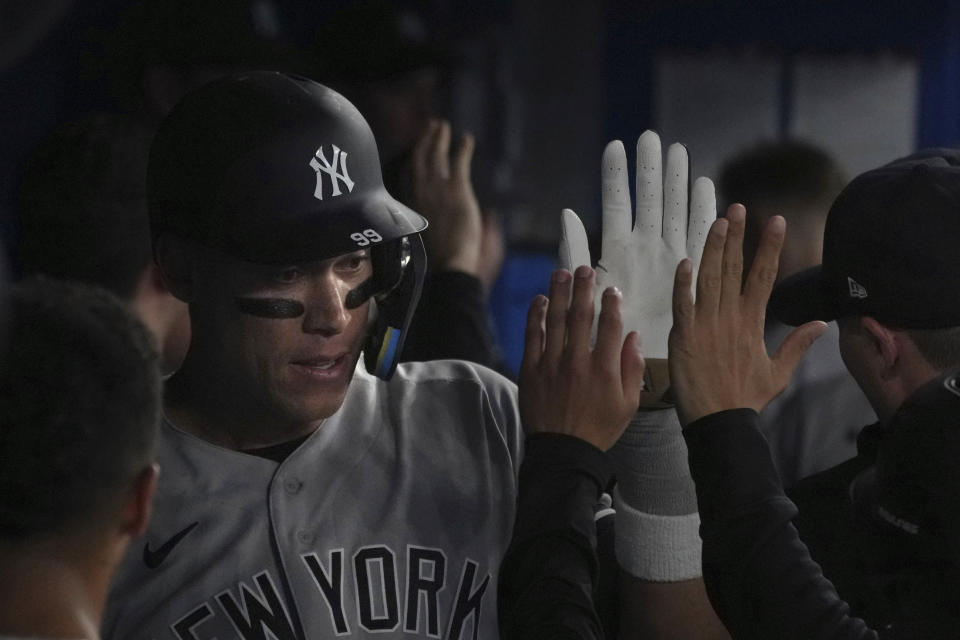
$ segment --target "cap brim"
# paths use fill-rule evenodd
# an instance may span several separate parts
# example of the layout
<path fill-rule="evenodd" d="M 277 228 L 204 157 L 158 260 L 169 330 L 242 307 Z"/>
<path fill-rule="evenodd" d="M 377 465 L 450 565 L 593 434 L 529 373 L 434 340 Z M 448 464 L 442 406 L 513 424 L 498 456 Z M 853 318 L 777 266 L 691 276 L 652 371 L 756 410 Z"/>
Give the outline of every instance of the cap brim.
<path fill-rule="evenodd" d="M 775 286 L 768 305 L 769 313 L 779 321 L 792 326 L 797 326 L 813 320 L 831 321 L 838 317 L 837 309 L 825 295 L 825 289 L 822 284 L 822 267 L 818 265 L 786 278 Z"/>

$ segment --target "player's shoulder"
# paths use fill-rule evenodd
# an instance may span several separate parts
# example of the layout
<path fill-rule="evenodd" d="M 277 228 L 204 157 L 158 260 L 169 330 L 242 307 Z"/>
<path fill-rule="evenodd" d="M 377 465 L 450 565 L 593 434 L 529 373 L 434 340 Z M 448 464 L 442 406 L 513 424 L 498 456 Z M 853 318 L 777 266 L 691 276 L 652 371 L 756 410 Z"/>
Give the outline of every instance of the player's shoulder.
<path fill-rule="evenodd" d="M 446 359 L 421 362 L 408 362 L 399 364 L 393 380 L 401 384 L 445 383 L 454 382 L 470 382 L 492 388 L 516 389 L 516 385 L 511 381 L 501 374 L 482 365 L 462 360 Z"/>
<path fill-rule="evenodd" d="M 432 423 L 448 425 L 454 424 L 466 432 L 473 432 L 479 426 L 495 429 L 511 443 L 511 448 L 519 450 L 518 442 L 522 439 L 516 385 L 504 376 L 481 365 L 460 360 L 436 360 L 424 362 L 401 363 L 389 381 L 378 379 L 361 367 L 357 368 L 352 386 L 340 415 L 342 419 L 350 419 L 354 416 L 363 416 L 369 421 L 374 415 L 391 422 L 417 424 Z"/>
<path fill-rule="evenodd" d="M 401 362 L 388 382 L 376 378 L 362 367 L 358 366 L 353 380 L 369 392 L 391 395 L 417 393 L 424 395 L 432 391 L 441 391 L 445 388 L 456 387 L 473 387 L 489 395 L 503 395 L 515 398 L 517 391 L 516 384 L 501 374 L 482 365 L 462 360 L 445 359 L 420 362 Z"/>
<path fill-rule="evenodd" d="M 504 376 L 484 366 L 461 360 L 432 360 L 434 361 L 400 363 L 390 381 L 380 380 L 358 368 L 356 379 L 363 380 L 362 388 L 353 391 L 350 397 L 368 407 L 379 406 L 392 413 L 399 408 L 405 413 L 420 415 L 459 415 L 465 424 L 485 416 L 497 423 L 519 424 L 519 415 L 516 385 Z"/>

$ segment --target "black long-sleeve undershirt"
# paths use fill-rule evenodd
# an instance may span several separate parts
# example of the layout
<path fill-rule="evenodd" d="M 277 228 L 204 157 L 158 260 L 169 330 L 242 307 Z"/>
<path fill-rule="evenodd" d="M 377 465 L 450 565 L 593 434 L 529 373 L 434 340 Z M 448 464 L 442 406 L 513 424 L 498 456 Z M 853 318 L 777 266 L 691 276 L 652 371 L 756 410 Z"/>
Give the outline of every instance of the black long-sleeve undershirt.
<path fill-rule="evenodd" d="M 594 520 L 594 508 L 601 493 L 609 485 L 612 475 L 610 464 L 604 452 L 578 438 L 554 434 L 542 434 L 528 437 L 519 480 L 518 513 L 512 541 L 500 569 L 499 600 L 501 635 L 505 640 L 596 640 L 604 637 L 595 602 L 598 573 L 596 527 Z"/>
<path fill-rule="evenodd" d="M 697 487 L 703 543 L 703 566 L 704 578 L 712 604 L 734 638 L 871 639 L 894 636 L 870 630 L 864 621 L 851 615 L 849 605 L 842 600 L 810 555 L 791 522 L 798 510 L 785 494 L 772 461 L 767 443 L 759 429 L 756 412 L 748 409 L 736 409 L 709 415 L 689 425 L 684 431 L 689 451 L 691 472 Z"/>

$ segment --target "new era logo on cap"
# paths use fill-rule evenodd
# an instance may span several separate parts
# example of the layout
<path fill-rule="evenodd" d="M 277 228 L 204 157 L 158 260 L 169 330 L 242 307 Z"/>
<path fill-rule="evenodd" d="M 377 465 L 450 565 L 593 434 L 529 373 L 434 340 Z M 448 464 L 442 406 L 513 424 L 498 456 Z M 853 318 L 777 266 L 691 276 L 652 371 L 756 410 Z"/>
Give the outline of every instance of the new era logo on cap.
<path fill-rule="evenodd" d="M 866 289 L 860 284 L 850 277 L 847 277 L 850 298 L 864 299 L 868 297 Z"/>

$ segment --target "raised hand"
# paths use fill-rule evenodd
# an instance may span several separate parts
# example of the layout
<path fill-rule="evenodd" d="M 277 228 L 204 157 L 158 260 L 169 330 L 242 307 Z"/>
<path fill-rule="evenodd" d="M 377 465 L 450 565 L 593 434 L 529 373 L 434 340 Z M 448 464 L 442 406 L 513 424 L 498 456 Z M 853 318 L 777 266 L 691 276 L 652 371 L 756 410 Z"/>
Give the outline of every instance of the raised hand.
<path fill-rule="evenodd" d="M 764 342 L 765 309 L 776 278 L 778 259 L 785 233 L 785 220 L 779 216 L 772 217 L 764 229 L 756 257 L 744 284 L 742 280 L 743 257 L 742 253 L 745 213 L 743 205 L 731 205 L 725 219 L 717 220 L 710 229 L 696 280 L 696 301 L 690 291 L 695 278 L 691 262 L 685 259 L 676 269 L 673 299 L 674 324 L 669 337 L 669 362 L 671 382 L 681 423 L 686 425 L 703 416 L 727 409 L 752 408 L 758 411 L 784 389 L 798 363 L 809 347 L 826 329 L 826 323 L 814 321 L 794 329 L 772 357 L 768 356 Z"/>
<path fill-rule="evenodd" d="M 626 329 L 639 331 L 643 338 L 647 367 L 647 392 L 644 403 L 656 403 L 668 385 L 666 364 L 668 336 L 672 322 L 671 298 L 674 270 L 681 259 L 689 258 L 695 267 L 699 262 L 710 223 L 717 218 L 713 183 L 707 177 L 696 180 L 689 194 L 689 158 L 684 145 L 674 144 L 669 147 L 664 171 L 659 135 L 646 130 L 637 141 L 636 194 L 635 223 L 631 207 L 626 154 L 621 141 L 609 142 L 603 154 L 601 170 L 603 224 L 601 257 L 597 264 L 597 289 L 617 286 L 624 294 L 623 321 Z M 591 264 L 586 234 L 581 221 L 572 210 L 563 211 L 560 251 L 560 265 L 571 270 L 578 266 Z"/>
<path fill-rule="evenodd" d="M 483 224 L 480 208 L 474 193 L 470 175 L 475 140 L 471 134 L 463 134 L 451 148 L 451 128 L 449 122 L 434 119 L 414 147 L 412 155 L 412 184 L 414 208 L 428 220 L 430 225 L 424 236 L 426 246 L 432 267 L 460 271 L 479 276 Z"/>
<path fill-rule="evenodd" d="M 623 432 L 636 409 L 642 384 L 644 363 L 639 350 L 639 336 L 633 331 L 622 340 L 621 294 L 612 287 L 602 293 L 596 340 L 592 348 L 590 342 L 594 310 L 595 272 L 589 266 L 577 268 L 574 278 L 567 270 L 554 271 L 548 297 L 538 296 L 531 303 L 526 326 L 525 350 L 520 372 L 519 400 L 522 423 L 527 434 L 547 432 L 577 436 L 604 450 L 612 446 Z"/>

